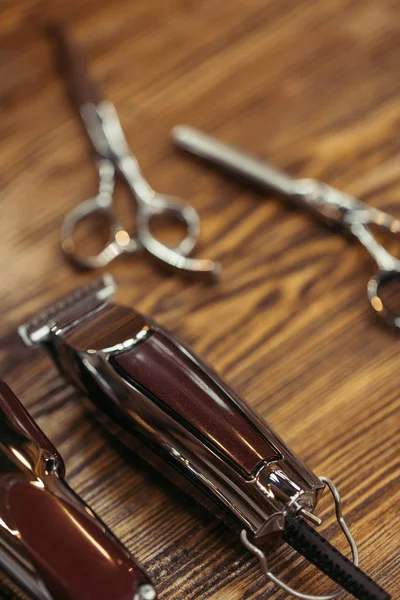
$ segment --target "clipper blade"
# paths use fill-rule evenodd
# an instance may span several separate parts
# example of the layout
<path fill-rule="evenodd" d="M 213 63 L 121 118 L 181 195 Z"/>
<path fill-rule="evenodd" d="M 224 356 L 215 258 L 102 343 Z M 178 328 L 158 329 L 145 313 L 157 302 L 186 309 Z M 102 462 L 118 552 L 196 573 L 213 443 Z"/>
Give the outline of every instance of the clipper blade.
<path fill-rule="evenodd" d="M 50 333 L 60 322 L 72 317 L 77 311 L 82 312 L 89 308 L 106 300 L 116 292 L 116 284 L 113 277 L 109 274 L 105 274 L 104 276 L 85 286 L 75 290 L 52 305 L 43 310 L 37 315 L 23 324 L 18 328 L 18 332 L 22 340 L 26 346 L 37 346 L 47 341 Z"/>

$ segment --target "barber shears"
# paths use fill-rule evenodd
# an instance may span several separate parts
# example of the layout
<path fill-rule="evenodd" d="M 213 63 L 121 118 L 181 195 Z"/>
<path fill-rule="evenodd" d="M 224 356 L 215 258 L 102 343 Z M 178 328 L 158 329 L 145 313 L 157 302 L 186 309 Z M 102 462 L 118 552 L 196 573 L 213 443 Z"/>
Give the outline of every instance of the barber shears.
<path fill-rule="evenodd" d="M 56 25 L 51 28 L 51 32 L 56 42 L 60 68 L 67 81 L 68 91 L 72 101 L 78 111 L 95 153 L 99 175 L 99 191 L 94 197 L 84 201 L 66 215 L 61 232 L 61 242 L 64 253 L 73 263 L 81 268 L 92 269 L 106 266 L 121 254 L 133 254 L 144 250 L 160 262 L 184 273 L 216 274 L 220 268 L 217 263 L 208 259 L 198 259 L 189 257 L 199 239 L 200 227 L 199 215 L 192 206 L 177 198 L 155 192 L 145 178 L 134 155 L 130 151 L 117 114 L 113 104 L 102 99 L 96 86 L 90 77 L 76 48 L 67 37 L 65 30 L 61 25 Z M 75 230 L 82 220 L 95 215 L 105 217 L 109 225 L 110 235 L 107 243 L 97 255 L 85 256 L 78 252 L 74 238 Z M 114 186 L 117 175 L 123 180 L 137 204 L 137 211 L 135 232 L 132 236 L 118 219 L 114 209 Z M 155 217 L 171 218 L 182 223 L 186 229 L 185 235 L 177 246 L 171 247 L 162 242 L 151 233 L 151 223 Z"/>
<path fill-rule="evenodd" d="M 342 231 L 347 231 L 361 243 L 376 263 L 377 271 L 370 279 L 367 286 L 368 298 L 373 310 L 389 324 L 400 327 L 400 316 L 388 307 L 382 296 L 382 290 L 391 283 L 400 282 L 400 260 L 388 252 L 372 233 L 370 226 L 374 226 L 391 234 L 400 234 L 400 220 L 385 212 L 369 205 L 360 200 L 326 184 L 312 179 L 295 179 L 264 161 L 260 160 L 189 127 L 179 126 L 174 129 L 173 134 L 174 142 L 183 149 L 211 163 L 225 171 L 237 175 L 242 179 L 250 182 L 264 191 L 272 191 L 293 201 L 296 205 L 306 208 L 331 226 L 339 226 Z"/>

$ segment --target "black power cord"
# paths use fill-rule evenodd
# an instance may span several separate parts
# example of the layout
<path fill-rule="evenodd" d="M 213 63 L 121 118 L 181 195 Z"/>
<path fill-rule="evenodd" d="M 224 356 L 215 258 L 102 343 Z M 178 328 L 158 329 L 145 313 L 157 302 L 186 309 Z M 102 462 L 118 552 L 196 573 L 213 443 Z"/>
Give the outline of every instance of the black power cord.
<path fill-rule="evenodd" d="M 293 513 L 289 513 L 285 518 L 285 525 L 283 535 L 283 539 L 294 549 L 340 586 L 360 600 L 390 600 L 390 595 L 335 548 L 304 520 Z"/>

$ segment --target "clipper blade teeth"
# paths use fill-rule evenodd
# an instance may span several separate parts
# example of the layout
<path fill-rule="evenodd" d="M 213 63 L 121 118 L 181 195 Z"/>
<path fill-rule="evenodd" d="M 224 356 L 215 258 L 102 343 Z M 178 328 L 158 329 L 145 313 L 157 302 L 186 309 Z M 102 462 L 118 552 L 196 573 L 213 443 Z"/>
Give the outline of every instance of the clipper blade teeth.
<path fill-rule="evenodd" d="M 23 324 L 18 328 L 18 332 L 23 342 L 28 346 L 37 345 L 46 341 L 51 330 L 57 323 L 58 320 L 66 318 L 71 313 L 76 311 L 79 306 L 86 307 L 88 304 L 105 300 L 114 294 L 116 290 L 116 285 L 113 277 L 109 274 L 105 274 L 103 277 L 83 287 L 77 289 L 72 292 L 40 312 L 34 317 Z"/>

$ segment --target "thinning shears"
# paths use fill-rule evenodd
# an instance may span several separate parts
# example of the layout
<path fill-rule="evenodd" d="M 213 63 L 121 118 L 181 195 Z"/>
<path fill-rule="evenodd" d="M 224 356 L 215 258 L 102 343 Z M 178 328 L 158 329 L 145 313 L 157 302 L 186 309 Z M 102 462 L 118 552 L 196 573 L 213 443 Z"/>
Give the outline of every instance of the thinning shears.
<path fill-rule="evenodd" d="M 133 153 L 130 151 L 114 106 L 109 102 L 102 99 L 95 83 L 90 76 L 76 46 L 68 39 L 65 27 L 61 24 L 55 24 L 50 27 L 50 33 L 55 42 L 58 56 L 59 68 L 66 80 L 70 98 L 78 111 L 97 158 L 97 163 L 99 174 L 99 191 L 94 197 L 84 201 L 67 214 L 64 221 L 61 234 L 63 251 L 72 262 L 81 268 L 92 269 L 105 266 L 122 254 L 131 254 L 144 250 L 159 261 L 184 273 L 216 274 L 220 268 L 217 263 L 208 259 L 198 259 L 189 257 L 199 238 L 200 222 L 198 214 L 192 206 L 179 199 L 155 192 L 145 178 Z M 78 253 L 74 237 L 75 229 L 82 220 L 95 214 L 105 216 L 109 224 L 110 234 L 108 242 L 99 254 L 92 256 L 86 256 Z M 137 203 L 136 230 L 134 235 L 130 234 L 122 224 L 115 213 L 113 193 L 116 175 L 120 176 Z M 187 232 L 178 246 L 172 248 L 163 243 L 152 234 L 150 229 L 152 218 L 161 216 L 170 217 L 184 224 Z"/>
<path fill-rule="evenodd" d="M 237 175 L 242 179 L 249 181 L 264 191 L 272 191 L 282 196 L 290 198 L 296 204 L 307 209 L 332 226 L 339 226 L 342 230 L 350 232 L 365 248 L 376 262 L 378 271 L 368 281 L 367 292 L 371 307 L 389 324 L 400 327 L 400 316 L 388 307 L 382 296 L 382 289 L 389 284 L 400 279 L 400 261 L 386 250 L 378 241 L 371 231 L 370 226 L 375 226 L 394 234 L 400 233 L 400 220 L 385 212 L 369 205 L 360 200 L 326 184 L 312 179 L 295 179 L 286 173 L 275 168 L 267 162 L 254 157 L 190 127 L 180 126 L 173 129 L 173 140 L 181 148 L 215 165 L 225 171 Z"/>

